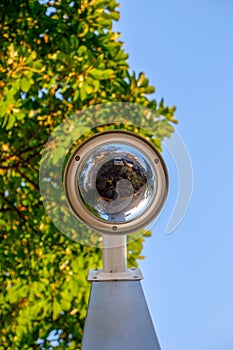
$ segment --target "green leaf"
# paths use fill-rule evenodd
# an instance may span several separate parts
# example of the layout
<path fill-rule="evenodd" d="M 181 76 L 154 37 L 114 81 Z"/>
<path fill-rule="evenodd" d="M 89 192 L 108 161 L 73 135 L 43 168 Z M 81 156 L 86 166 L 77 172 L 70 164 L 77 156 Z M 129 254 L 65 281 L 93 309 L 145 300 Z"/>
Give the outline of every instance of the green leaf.
<path fill-rule="evenodd" d="M 86 95 L 86 93 L 87 83 L 85 82 L 84 81 L 80 89 L 80 95 L 81 101 L 84 101 L 86 98 L 87 93 Z"/>
<path fill-rule="evenodd" d="M 102 71 L 98 69 L 95 68 L 93 69 L 89 72 L 89 75 L 95 79 L 100 79 L 102 74 Z"/>
<path fill-rule="evenodd" d="M 115 9 L 117 5 L 117 2 L 114 0 L 110 1 L 107 5 L 108 9 L 111 11 Z"/>
<path fill-rule="evenodd" d="M 71 44 L 75 50 L 76 49 L 79 47 L 79 42 L 78 38 L 74 35 L 72 35 L 70 39 L 71 43 Z"/>
<path fill-rule="evenodd" d="M 87 47 L 83 45 L 79 47 L 77 52 L 79 52 L 77 53 L 81 56 L 85 55 L 87 51 Z"/>
<path fill-rule="evenodd" d="M 24 76 L 21 80 L 21 90 L 24 92 L 28 92 L 31 86 L 31 80 Z"/>
<path fill-rule="evenodd" d="M 7 127 L 6 125 L 6 130 L 10 130 L 14 125 L 16 119 L 14 114 L 10 114 L 8 118 Z"/>
<path fill-rule="evenodd" d="M 93 77 L 95 79 L 101 80 L 102 79 L 109 79 L 114 72 L 114 70 L 110 69 L 102 70 L 94 68 L 95 69 L 92 69 L 89 73 L 89 75 Z"/>
<path fill-rule="evenodd" d="M 114 72 L 112 69 L 107 69 L 103 71 L 101 78 L 104 79 L 109 79 Z"/>
<path fill-rule="evenodd" d="M 60 315 L 62 310 L 61 305 L 56 299 L 53 301 L 53 320 L 56 320 L 59 316 Z"/>
<path fill-rule="evenodd" d="M 7 105 L 5 101 L 3 101 L 1 102 L 0 113 L 0 118 L 4 117 L 6 115 Z"/>
<path fill-rule="evenodd" d="M 23 120 L 26 116 L 26 114 L 24 110 L 22 110 L 22 111 L 16 114 L 16 119 L 20 121 L 21 120 Z"/>
<path fill-rule="evenodd" d="M 149 86 L 145 88 L 144 91 L 146 94 L 151 94 L 155 92 L 155 88 L 153 86 Z"/>
<path fill-rule="evenodd" d="M 110 13 L 110 17 L 114 20 L 118 21 L 120 17 L 120 13 L 116 11 L 114 11 Z"/>
<path fill-rule="evenodd" d="M 76 101 L 78 99 L 79 95 L 79 91 L 77 88 L 74 93 L 73 100 L 74 101 Z"/>

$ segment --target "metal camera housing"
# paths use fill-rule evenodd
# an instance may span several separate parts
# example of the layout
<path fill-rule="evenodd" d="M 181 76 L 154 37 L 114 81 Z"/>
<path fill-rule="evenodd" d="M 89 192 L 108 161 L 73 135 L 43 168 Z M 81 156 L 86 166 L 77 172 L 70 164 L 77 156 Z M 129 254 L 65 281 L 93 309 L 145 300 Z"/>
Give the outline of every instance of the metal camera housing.
<path fill-rule="evenodd" d="M 72 212 L 77 219 L 93 230 L 100 233 L 117 235 L 121 234 L 130 234 L 148 226 L 159 214 L 165 202 L 168 191 L 168 175 L 166 166 L 161 156 L 154 146 L 144 138 L 132 132 L 117 130 L 110 130 L 97 134 L 87 139 L 76 148 L 68 160 L 65 168 L 63 180 L 65 194 L 67 202 Z"/>

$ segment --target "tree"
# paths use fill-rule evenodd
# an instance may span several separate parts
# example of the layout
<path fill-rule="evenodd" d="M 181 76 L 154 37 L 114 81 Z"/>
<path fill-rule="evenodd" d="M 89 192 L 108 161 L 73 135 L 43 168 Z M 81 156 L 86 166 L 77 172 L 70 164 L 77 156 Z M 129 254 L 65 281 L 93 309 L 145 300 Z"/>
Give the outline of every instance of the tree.
<path fill-rule="evenodd" d="M 0 349 L 79 349 L 81 340 L 89 293 L 89 285 L 86 279 L 88 269 L 93 266 L 100 267 L 101 253 L 97 248 L 84 246 L 72 242 L 58 231 L 50 221 L 43 208 L 38 183 L 39 164 L 43 148 L 54 128 L 73 113 L 93 105 L 110 101 L 122 101 L 136 103 L 151 108 L 165 117 L 160 122 L 162 136 L 169 136 L 173 129 L 170 123 L 175 121 L 174 116 L 175 108 L 164 107 L 163 100 L 157 105 L 156 101 L 147 99 L 147 95 L 155 92 L 144 73 L 130 73 L 126 54 L 119 39 L 120 35 L 112 30 L 112 22 L 119 19 L 118 5 L 115 0 L 60 0 L 54 1 L 40 0 L 2 0 L 0 6 L 1 17 L 0 28 L 1 41 L 0 46 L 0 112 L 1 134 L 0 146 L 2 151 L 0 168 L 1 230 L 1 271 L 0 275 L 1 287 L 1 334 Z M 140 256 L 143 239 L 132 243 L 128 255 L 130 265 L 136 265 L 136 261 Z"/>

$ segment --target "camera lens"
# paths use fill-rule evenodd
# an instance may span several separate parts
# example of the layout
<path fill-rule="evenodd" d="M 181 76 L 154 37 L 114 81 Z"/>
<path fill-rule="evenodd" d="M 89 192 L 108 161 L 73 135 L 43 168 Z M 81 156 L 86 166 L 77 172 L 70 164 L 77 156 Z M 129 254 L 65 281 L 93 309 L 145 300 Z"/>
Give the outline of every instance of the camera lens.
<path fill-rule="evenodd" d="M 76 177 L 76 188 L 83 203 L 91 214 L 107 222 L 118 223 L 128 222 L 139 217 L 150 207 L 156 192 L 156 175 L 147 156 L 135 147 L 130 146 L 126 143 L 118 143 L 117 142 L 103 145 L 98 147 L 84 158 L 81 162 Z"/>

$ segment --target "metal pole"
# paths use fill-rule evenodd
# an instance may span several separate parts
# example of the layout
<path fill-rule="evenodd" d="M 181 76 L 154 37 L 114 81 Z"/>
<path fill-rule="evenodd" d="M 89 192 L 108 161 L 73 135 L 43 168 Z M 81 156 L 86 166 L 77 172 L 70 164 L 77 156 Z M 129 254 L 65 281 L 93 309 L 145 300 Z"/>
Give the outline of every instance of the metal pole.
<path fill-rule="evenodd" d="M 161 350 L 159 343 L 152 321 L 140 281 L 106 281 L 102 282 L 93 282 L 92 285 L 82 344 L 82 350 L 157 350 Z"/>
<path fill-rule="evenodd" d="M 103 235 L 103 271 L 107 273 L 125 272 L 127 268 L 127 240 L 126 235 L 112 236 L 114 235 Z"/>

